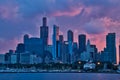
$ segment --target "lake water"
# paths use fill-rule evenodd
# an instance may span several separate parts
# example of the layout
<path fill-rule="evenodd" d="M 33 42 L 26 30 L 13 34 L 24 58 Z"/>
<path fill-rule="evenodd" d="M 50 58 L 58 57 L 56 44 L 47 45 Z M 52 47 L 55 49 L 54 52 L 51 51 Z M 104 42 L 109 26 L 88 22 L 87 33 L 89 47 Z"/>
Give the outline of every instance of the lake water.
<path fill-rule="evenodd" d="M 0 73 L 0 80 L 120 80 L 120 74 L 105 74 L 101 73 L 103 74 L 97 73 Z"/>

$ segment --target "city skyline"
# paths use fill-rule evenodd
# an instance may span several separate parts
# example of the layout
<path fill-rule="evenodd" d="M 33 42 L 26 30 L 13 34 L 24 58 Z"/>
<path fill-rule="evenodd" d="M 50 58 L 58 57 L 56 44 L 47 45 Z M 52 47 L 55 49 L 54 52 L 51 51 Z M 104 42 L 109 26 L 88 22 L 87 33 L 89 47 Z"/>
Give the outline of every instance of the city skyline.
<path fill-rule="evenodd" d="M 109 0 L 103 1 L 105 0 L 100 1 L 92 0 L 93 1 L 81 0 L 75 0 L 77 1 L 69 0 L 70 1 L 66 0 L 67 1 L 61 0 L 54 0 L 46 1 L 42 0 L 30 1 L 11 0 L 11 2 L 7 1 L 9 0 L 3 0 L 5 1 L 0 0 L 0 53 L 2 54 L 9 50 L 10 49 L 15 49 L 18 43 L 23 41 L 22 39 L 24 34 L 28 34 L 32 37 L 33 36 L 39 36 L 40 31 L 39 30 L 39 29 L 42 24 L 41 18 L 44 16 L 48 17 L 48 25 L 50 29 L 49 36 L 49 42 L 53 43 L 52 42 L 52 26 L 55 24 L 59 26 L 60 28 L 60 34 L 63 34 L 66 41 L 67 39 L 67 32 L 69 29 L 73 31 L 75 35 L 74 36 L 74 40 L 77 41 L 78 39 L 78 35 L 82 34 L 86 34 L 88 40 L 89 38 L 91 42 L 91 43 L 95 44 L 99 50 L 100 51 L 104 49 L 105 45 L 105 35 L 106 37 L 107 33 L 114 32 L 117 34 L 117 42 L 116 40 L 117 53 L 118 55 L 119 35 L 120 35 L 119 30 L 120 23 L 119 12 L 119 0 Z M 104 12 L 104 10 L 105 8 L 108 13 Z M 9 44 L 11 43 L 12 45 Z M 63 5 L 64 3 L 64 7 Z"/>
<path fill-rule="evenodd" d="M 60 63 L 60 62 L 64 63 L 71 64 L 77 61 L 87 61 L 87 62 L 91 61 L 96 62 L 96 61 L 107 62 L 113 63 L 115 64 L 119 62 L 118 59 L 116 51 L 116 33 L 108 33 L 106 36 L 106 46 L 103 50 L 99 52 L 97 47 L 96 44 L 90 43 L 92 42 L 88 39 L 86 39 L 86 34 L 82 34 L 78 35 L 78 43 L 75 42 L 73 38 L 74 37 L 74 33 L 72 30 L 68 30 L 67 33 L 67 40 L 64 39 L 64 35 L 59 34 L 60 31 L 59 26 L 55 25 L 53 25 L 52 45 L 48 44 L 49 36 L 49 28 L 47 25 L 47 17 L 43 17 L 42 19 L 42 23 L 43 23 L 41 27 L 40 28 L 40 36 L 38 37 L 30 37 L 29 34 L 24 34 L 23 41 L 23 43 L 18 43 L 15 50 L 9 50 L 9 52 L 6 52 L 5 57 L 4 55 L 5 61 L 5 63 L 10 63 L 12 62 L 10 61 L 15 59 L 16 62 L 14 63 L 21 63 L 21 62 L 25 63 L 29 63 L 29 59 L 34 61 L 30 62 L 31 63 L 40 63 L 38 62 L 47 63 L 53 62 L 56 63 Z M 24 56 L 23 57 L 23 58 L 20 57 Z M 4 58 L 3 61 L 4 63 Z"/>
<path fill-rule="evenodd" d="M 48 48 L 48 45 L 52 45 L 53 46 L 52 53 L 51 51 L 53 58 L 53 60 L 59 57 L 60 57 L 59 46 L 62 44 L 59 44 L 59 39 L 61 43 L 61 39 L 63 41 L 64 41 L 67 46 L 67 43 L 69 47 L 68 52 L 71 56 L 74 53 L 72 49 L 73 49 L 73 43 L 75 43 L 74 36 L 75 35 L 73 31 L 69 29 L 68 30 L 66 33 L 67 33 L 67 39 L 68 40 L 64 39 L 64 35 L 61 35 L 60 33 L 60 29 L 59 29 L 60 27 L 56 25 L 53 25 L 52 42 L 52 44 L 48 43 L 49 37 L 50 37 L 49 34 L 49 27 L 47 25 L 47 17 L 43 17 L 42 22 L 42 26 L 40 26 L 40 32 L 39 37 L 31 36 L 28 34 L 24 34 L 23 44 L 19 43 L 21 44 L 18 43 L 16 47 L 16 51 L 17 51 L 18 48 L 18 54 L 20 49 L 21 51 L 21 48 L 23 52 L 25 51 L 29 51 L 31 52 L 35 51 L 35 53 L 40 54 L 38 53 L 43 54 L 46 49 L 47 46 Z M 105 48 L 109 47 L 110 53 L 113 50 L 115 50 L 115 52 L 113 51 L 115 53 L 114 60 L 116 60 L 116 57 L 117 59 L 117 63 L 118 61 L 118 53 L 117 55 L 116 53 L 116 36 L 114 41 L 114 37 L 108 38 L 107 37 L 109 34 L 116 35 L 116 33 L 108 33 L 108 35 L 106 35 L 106 47 L 104 47 L 104 49 L 101 51 L 106 51 Z M 77 45 L 78 45 L 77 47 L 79 51 L 80 55 L 82 52 L 83 54 L 85 50 L 86 51 L 87 46 L 87 42 L 85 41 L 89 40 L 86 35 L 87 34 L 79 34 L 77 40 L 78 40 Z M 97 48 L 95 43 L 94 45 L 92 44 L 94 43 L 90 44 L 91 47 L 92 45 L 95 46 L 98 51 L 98 48 Z M 110 46 L 115 46 L 115 49 L 111 49 L 114 48 Z M 15 49 L 8 49 L 11 50 L 15 50 Z M 62 37 L 60 40 L 60 36 L 62 36 Z M 7 50 L 4 54 L 7 52 L 8 52 Z M 100 53 L 104 53 L 102 52 L 100 51 Z M 110 42 L 107 41 L 111 40 L 110 41 Z M 114 42 L 113 43 L 113 44 L 110 43 Z M 116 56 L 115 58 L 116 54 L 117 56 L 117 57 Z M 114 43 L 115 41 L 115 45 Z M 109 42 L 109 46 L 108 44 Z M 99 52 L 95 52 L 97 53 Z M 106 56 L 108 56 L 107 54 Z M 24 50 L 23 49 L 24 47 Z"/>

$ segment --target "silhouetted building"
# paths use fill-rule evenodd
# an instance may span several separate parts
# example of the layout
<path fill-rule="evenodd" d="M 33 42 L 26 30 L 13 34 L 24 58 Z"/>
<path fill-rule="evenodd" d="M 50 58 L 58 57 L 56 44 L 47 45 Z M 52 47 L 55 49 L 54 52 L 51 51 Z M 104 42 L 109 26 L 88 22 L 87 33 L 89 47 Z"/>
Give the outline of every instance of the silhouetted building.
<path fill-rule="evenodd" d="M 63 47 L 62 51 L 63 49 L 62 56 L 62 62 L 65 63 L 70 63 L 70 57 L 69 50 L 69 46 L 68 41 L 64 41 Z"/>
<path fill-rule="evenodd" d="M 82 34 L 80 35 L 79 35 L 78 40 L 79 46 L 79 50 L 81 54 L 83 52 L 86 51 L 86 35 Z"/>
<path fill-rule="evenodd" d="M 17 63 L 21 62 L 20 61 L 20 54 L 25 52 L 25 44 L 21 43 L 19 43 L 16 48 L 16 53 L 18 54 L 11 55 L 11 59 L 12 58 L 11 62 L 16 63 L 14 61 L 16 60 L 14 60 L 16 56 L 17 58 Z"/>
<path fill-rule="evenodd" d="M 99 58 L 98 51 L 96 47 L 96 45 L 91 45 L 90 40 L 87 41 L 86 51 L 82 52 L 81 55 L 81 60 L 84 61 L 97 61 L 100 60 L 96 58 Z"/>
<path fill-rule="evenodd" d="M 27 34 L 25 34 L 23 40 L 24 44 L 27 43 L 28 39 L 29 39 L 29 35 Z"/>
<path fill-rule="evenodd" d="M 37 57 L 36 54 L 32 54 L 27 52 L 28 53 L 24 53 L 20 54 L 20 63 L 23 64 L 34 64 L 38 63 Z"/>
<path fill-rule="evenodd" d="M 59 41 L 62 42 L 64 41 L 64 39 L 63 35 L 59 35 Z"/>
<path fill-rule="evenodd" d="M 100 61 L 103 62 L 110 62 L 109 59 L 109 55 L 108 57 L 109 53 L 105 47 L 103 51 L 101 51 L 101 56 Z"/>
<path fill-rule="evenodd" d="M 63 35 L 59 35 L 59 39 L 58 48 L 58 53 L 59 61 L 62 61 L 62 55 L 63 49 L 62 51 L 63 47 L 64 39 Z"/>
<path fill-rule="evenodd" d="M 73 42 L 73 52 L 72 56 L 73 62 L 75 62 L 79 60 L 80 59 L 80 55 L 78 51 L 78 46 L 77 42 Z"/>
<path fill-rule="evenodd" d="M 79 58 L 83 61 L 88 61 L 92 60 L 92 55 L 91 54 L 92 50 L 91 49 L 91 44 L 89 39 L 87 42 L 86 49 L 87 50 L 81 53 L 81 58 Z"/>
<path fill-rule="evenodd" d="M 67 40 L 73 42 L 74 41 L 73 38 L 74 40 L 73 33 L 71 30 L 68 30 L 67 35 Z"/>
<path fill-rule="evenodd" d="M 52 48 L 53 46 L 52 45 L 48 45 L 46 49 L 46 51 L 50 51 L 48 52 L 52 53 Z"/>
<path fill-rule="evenodd" d="M 59 37 L 59 27 L 55 25 L 53 27 L 53 53 L 52 51 L 53 56 L 53 60 L 56 60 L 58 57 L 58 49 Z"/>
<path fill-rule="evenodd" d="M 77 42 L 73 42 L 73 49 L 78 49 L 78 45 Z"/>
<path fill-rule="evenodd" d="M 53 62 L 53 60 L 52 57 L 53 59 L 52 53 L 48 52 L 50 51 L 45 51 L 44 57 L 44 61 L 45 63 L 49 63 Z"/>
<path fill-rule="evenodd" d="M 18 63 L 18 54 L 15 53 L 11 55 L 11 62 L 10 60 L 11 64 L 15 64 Z M 20 57 L 19 56 L 19 58 L 20 58 Z"/>
<path fill-rule="evenodd" d="M 40 38 L 42 39 L 43 43 L 43 48 L 45 51 L 46 46 L 47 48 L 48 43 L 48 39 L 49 29 L 47 25 L 47 18 L 45 17 L 43 17 L 43 24 L 40 28 Z"/>
<path fill-rule="evenodd" d="M 28 35 L 26 35 L 24 36 L 24 40 L 25 50 L 26 52 L 35 53 L 39 55 L 42 55 L 43 53 L 43 48 L 42 43 L 43 45 L 42 39 L 33 37 L 31 38 L 30 39 Z"/>
<path fill-rule="evenodd" d="M 108 35 L 106 37 L 106 52 L 108 52 L 108 55 L 105 57 L 108 57 L 109 60 L 108 61 L 112 63 L 117 63 L 116 59 L 117 61 L 116 56 L 116 34 L 114 33 L 108 33 Z"/>
<path fill-rule="evenodd" d="M 98 48 L 97 50 L 96 45 L 90 45 L 91 47 L 91 53 L 90 51 L 93 62 L 94 61 L 98 61 L 99 60 L 98 57 Z"/>
<path fill-rule="evenodd" d="M 25 45 L 22 43 L 21 43 L 17 45 L 16 49 L 16 53 L 21 53 L 25 52 Z"/>
<path fill-rule="evenodd" d="M 72 63 L 74 61 L 72 56 L 73 54 L 73 43 L 74 39 L 73 41 L 74 36 L 73 38 L 73 32 L 70 30 L 68 30 L 67 35 L 68 40 L 67 38 L 68 42 L 68 44 L 70 57 L 70 62 Z"/>
<path fill-rule="evenodd" d="M 5 54 L 0 54 L 0 64 L 5 64 Z"/>
<path fill-rule="evenodd" d="M 5 62 L 6 64 L 10 64 L 11 62 L 11 55 L 15 53 L 14 52 L 13 50 L 9 50 L 9 52 L 5 54 Z"/>

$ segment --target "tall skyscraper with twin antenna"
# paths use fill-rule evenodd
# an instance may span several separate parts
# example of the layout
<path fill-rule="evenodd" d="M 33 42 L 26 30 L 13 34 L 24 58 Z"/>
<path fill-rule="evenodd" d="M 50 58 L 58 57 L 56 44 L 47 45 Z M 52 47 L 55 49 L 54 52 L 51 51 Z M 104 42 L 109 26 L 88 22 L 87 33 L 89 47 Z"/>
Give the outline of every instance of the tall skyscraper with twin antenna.
<path fill-rule="evenodd" d="M 45 48 L 48 44 L 48 39 L 49 29 L 47 25 L 47 18 L 45 17 L 43 17 L 43 24 L 40 28 L 40 38 L 42 39 L 43 43 L 43 47 L 45 50 Z"/>

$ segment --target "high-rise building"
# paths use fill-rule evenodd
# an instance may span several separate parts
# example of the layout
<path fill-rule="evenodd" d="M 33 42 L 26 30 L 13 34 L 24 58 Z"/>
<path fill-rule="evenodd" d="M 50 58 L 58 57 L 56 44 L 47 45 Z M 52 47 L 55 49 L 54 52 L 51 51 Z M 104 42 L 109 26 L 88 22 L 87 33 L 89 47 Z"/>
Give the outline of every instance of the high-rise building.
<path fill-rule="evenodd" d="M 19 43 L 16 48 L 16 53 L 18 54 L 11 55 L 11 58 L 13 58 L 11 61 L 13 60 L 14 63 L 14 59 L 16 59 L 15 57 L 17 57 L 17 62 L 18 64 L 20 61 L 20 54 L 24 52 L 25 52 L 25 44 L 21 43 Z"/>
<path fill-rule="evenodd" d="M 53 60 L 56 60 L 58 57 L 58 49 L 59 37 L 59 27 L 55 25 L 53 27 L 53 53 L 52 51 L 53 55 Z"/>
<path fill-rule="evenodd" d="M 70 30 L 68 30 L 67 35 L 67 40 L 73 42 L 74 41 L 73 38 L 74 40 L 73 36 L 73 32 Z"/>
<path fill-rule="evenodd" d="M 105 47 L 103 51 L 101 51 L 101 55 L 100 60 L 102 62 L 109 62 L 109 55 L 108 57 L 109 53 Z"/>
<path fill-rule="evenodd" d="M 42 55 L 43 53 L 44 48 L 43 50 L 43 44 L 42 39 L 34 37 L 29 38 L 29 35 L 25 35 L 24 38 L 24 39 L 25 52 L 35 53 L 39 55 Z"/>
<path fill-rule="evenodd" d="M 87 40 L 86 51 L 87 52 L 82 52 L 81 55 L 81 60 L 83 61 L 87 61 L 92 60 L 91 51 L 91 45 L 90 40 Z"/>
<path fill-rule="evenodd" d="M 64 39 L 63 35 L 59 35 L 59 41 L 62 42 L 64 41 Z"/>
<path fill-rule="evenodd" d="M 91 53 L 90 51 L 91 55 L 91 57 L 93 61 L 98 61 L 98 57 L 97 53 L 98 55 L 98 50 L 96 46 L 97 45 L 90 45 L 91 49 Z"/>
<path fill-rule="evenodd" d="M 62 61 L 62 57 L 63 49 L 64 38 L 63 35 L 59 35 L 59 39 L 58 48 L 58 53 L 59 61 Z"/>
<path fill-rule="evenodd" d="M 73 32 L 70 30 L 69 29 L 67 33 L 68 45 L 68 51 L 70 55 L 70 62 L 72 63 L 74 61 L 73 58 L 73 40 L 74 42 L 73 37 Z"/>
<path fill-rule="evenodd" d="M 73 49 L 78 49 L 78 45 L 77 42 L 73 42 Z"/>
<path fill-rule="evenodd" d="M 79 52 L 78 51 L 78 46 L 77 42 L 73 42 L 73 51 L 72 58 L 72 62 L 75 62 L 79 60 L 80 56 Z"/>
<path fill-rule="evenodd" d="M 69 45 L 68 41 L 64 41 L 63 46 L 63 48 L 62 51 L 63 49 L 62 54 L 62 62 L 65 63 L 70 63 L 70 57 L 69 50 L 69 46 L 67 45 Z"/>
<path fill-rule="evenodd" d="M 79 35 L 78 40 L 79 46 L 79 50 L 81 54 L 83 52 L 86 51 L 86 35 L 82 34 L 80 35 Z"/>
<path fill-rule="evenodd" d="M 90 40 L 88 40 L 87 43 L 86 47 L 86 51 L 82 52 L 81 55 L 81 60 L 84 61 L 90 61 L 88 60 L 93 61 L 97 61 L 98 60 L 97 57 L 97 50 L 96 45 L 91 45 Z"/>
<path fill-rule="evenodd" d="M 41 38 L 43 42 L 43 46 L 44 50 L 46 46 L 47 48 L 48 43 L 48 39 L 49 29 L 47 25 L 47 18 L 45 17 L 43 17 L 43 24 L 40 28 L 40 38 Z"/>
<path fill-rule="evenodd" d="M 27 42 L 29 38 L 29 35 L 27 34 L 25 34 L 23 40 L 25 44 Z"/>
<path fill-rule="evenodd" d="M 109 60 L 108 61 L 112 63 L 117 63 L 116 54 L 116 34 L 114 33 L 108 33 L 108 35 L 106 37 L 106 51 L 108 52 L 108 56 L 105 57 L 108 57 Z"/>
<path fill-rule="evenodd" d="M 23 43 L 19 43 L 16 48 L 16 53 L 21 53 L 25 52 L 25 45 Z"/>

